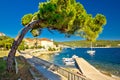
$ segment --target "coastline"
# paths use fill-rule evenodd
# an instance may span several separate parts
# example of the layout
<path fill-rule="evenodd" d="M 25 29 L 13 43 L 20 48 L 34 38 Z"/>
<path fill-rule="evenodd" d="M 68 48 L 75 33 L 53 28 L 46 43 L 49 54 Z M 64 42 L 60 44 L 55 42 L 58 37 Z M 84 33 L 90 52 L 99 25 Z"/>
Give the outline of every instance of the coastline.
<path fill-rule="evenodd" d="M 78 48 L 91 48 L 89 47 L 74 47 L 76 48 L 70 47 L 66 47 L 64 48 L 69 48 L 73 49 Z M 94 48 L 120 48 L 120 47 L 91 47 Z"/>
<path fill-rule="evenodd" d="M 42 51 L 38 49 L 29 49 L 21 52 L 25 53 L 24 52 L 29 54 L 30 55 L 40 58 L 44 60 L 50 61 L 54 59 L 50 59 L 53 58 L 51 57 L 57 54 L 60 54 L 61 51 L 60 50 L 54 51 Z"/>
<path fill-rule="evenodd" d="M 97 69 L 98 71 L 104 75 L 108 76 L 109 77 L 117 79 L 115 80 L 120 80 L 120 77 L 112 74 L 106 71 Z M 54 53 L 51 57 L 51 54 L 44 54 L 42 55 L 41 55 L 38 57 L 48 61 L 52 61 L 54 59 L 52 58 L 55 54 Z M 76 74 L 80 73 L 78 69 L 77 68 L 69 67 L 63 67 L 63 68 L 72 72 Z"/>
<path fill-rule="evenodd" d="M 51 51 L 41 52 L 37 51 L 39 52 L 34 53 L 34 57 L 35 55 L 36 57 L 41 58 L 48 61 L 52 61 L 53 60 L 53 56 L 57 54 L 59 54 L 60 51 Z M 98 69 L 101 73 L 110 77 L 116 78 L 116 80 L 120 80 L 120 77 L 112 74 L 106 71 Z M 78 70 L 73 68 L 69 68 L 70 72 L 71 70 L 72 72 L 77 73 L 78 71 Z M 67 70 L 68 68 L 64 68 Z M 32 49 L 33 52 L 37 50 L 35 50 L 33 51 Z M 39 54 L 39 55 L 38 56 L 38 54 Z"/>

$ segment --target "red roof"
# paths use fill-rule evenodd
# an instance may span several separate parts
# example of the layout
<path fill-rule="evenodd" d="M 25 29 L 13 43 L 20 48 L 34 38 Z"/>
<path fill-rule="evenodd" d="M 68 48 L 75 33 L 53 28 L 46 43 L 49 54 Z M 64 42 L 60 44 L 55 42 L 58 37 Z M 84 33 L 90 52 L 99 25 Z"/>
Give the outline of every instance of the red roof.
<path fill-rule="evenodd" d="M 46 38 L 42 38 L 38 40 L 43 41 L 50 41 L 50 42 L 52 41 Z"/>
<path fill-rule="evenodd" d="M 36 40 L 41 41 L 47 41 L 52 42 L 52 41 L 46 38 L 41 38 Z M 29 42 L 33 42 L 35 39 L 26 38 L 25 41 L 27 40 Z"/>

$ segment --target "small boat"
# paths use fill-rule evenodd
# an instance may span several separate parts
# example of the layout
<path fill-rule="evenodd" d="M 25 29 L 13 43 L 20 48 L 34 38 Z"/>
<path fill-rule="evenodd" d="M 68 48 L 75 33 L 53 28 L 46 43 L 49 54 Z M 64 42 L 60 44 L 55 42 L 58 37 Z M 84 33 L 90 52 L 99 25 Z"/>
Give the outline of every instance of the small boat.
<path fill-rule="evenodd" d="M 74 65 L 75 62 L 73 61 L 65 61 L 64 64 L 67 65 Z"/>
<path fill-rule="evenodd" d="M 78 56 L 74 55 L 73 54 L 72 59 L 78 58 Z"/>
<path fill-rule="evenodd" d="M 95 54 L 95 50 L 88 50 L 87 53 L 91 55 L 94 55 Z"/>
<path fill-rule="evenodd" d="M 92 49 L 92 41 L 91 43 L 91 50 L 88 50 L 87 53 L 91 55 L 94 55 L 95 54 L 95 50 Z"/>
<path fill-rule="evenodd" d="M 63 61 L 65 65 L 74 65 L 75 62 L 74 61 L 72 58 L 63 58 Z"/>
<path fill-rule="evenodd" d="M 63 58 L 63 61 L 72 61 L 74 59 L 70 58 Z"/>
<path fill-rule="evenodd" d="M 75 63 L 74 59 L 78 57 L 79 56 L 73 55 L 72 58 L 63 58 L 63 61 L 65 65 L 74 65 Z"/>

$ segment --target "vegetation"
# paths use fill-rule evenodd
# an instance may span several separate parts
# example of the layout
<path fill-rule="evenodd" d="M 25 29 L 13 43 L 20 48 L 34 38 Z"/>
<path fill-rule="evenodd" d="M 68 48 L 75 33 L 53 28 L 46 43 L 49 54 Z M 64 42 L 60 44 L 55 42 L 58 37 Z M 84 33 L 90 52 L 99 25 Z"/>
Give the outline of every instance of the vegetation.
<path fill-rule="evenodd" d="M 48 50 L 49 51 L 56 51 L 56 49 L 54 48 L 49 47 Z"/>
<path fill-rule="evenodd" d="M 13 38 L 6 36 L 0 36 L 0 49 L 3 50 L 9 50 L 12 46 L 12 44 L 14 40 Z M 24 50 L 26 48 L 25 45 L 24 41 L 22 41 L 18 48 L 18 50 Z"/>
<path fill-rule="evenodd" d="M 20 78 L 24 80 L 28 80 L 33 78 L 32 77 L 28 70 L 29 70 L 30 65 L 24 61 L 20 59 L 21 58 L 17 56 L 17 58 L 16 58 L 18 63 L 18 67 L 19 71 L 17 75 L 15 72 L 11 73 L 9 73 L 6 71 L 7 65 L 6 67 L 6 62 L 7 61 L 3 60 L 3 57 L 8 55 L 8 51 L 0 51 L 0 80 L 9 80 L 7 79 L 12 80 L 18 80 L 16 79 Z"/>
<path fill-rule="evenodd" d="M 33 79 L 33 77 L 29 71 L 30 68 L 34 73 L 36 76 L 37 77 L 38 77 L 42 80 L 47 80 L 44 76 L 37 71 L 34 67 L 30 66 L 30 64 L 28 64 L 26 60 L 23 58 L 25 57 L 19 56 L 17 54 L 16 59 L 18 63 L 18 74 L 14 73 L 16 72 L 9 73 L 6 71 L 7 65 L 6 67 L 6 62 L 7 61 L 3 60 L 3 57 L 8 55 L 8 51 L 0 51 L 0 80 L 18 80 L 20 78 L 23 80 L 29 80 Z"/>
<path fill-rule="evenodd" d="M 65 34 L 68 37 L 70 37 L 70 35 L 77 35 L 87 39 L 87 40 L 91 41 L 95 41 L 98 36 L 102 31 L 103 27 L 106 23 L 106 17 L 104 15 L 100 14 L 98 14 L 94 17 L 90 14 L 88 14 L 86 10 L 84 8 L 82 4 L 77 2 L 74 0 L 48 0 L 47 2 L 43 2 L 39 4 L 39 8 L 38 11 L 33 14 L 27 14 L 22 17 L 22 25 L 25 26 L 22 30 L 20 34 L 16 37 L 11 49 L 9 53 L 8 58 L 7 67 L 8 71 L 12 71 L 13 62 L 14 62 L 13 60 L 16 50 L 20 44 L 26 33 L 30 30 L 34 37 L 39 36 L 43 28 L 47 28 L 49 31 L 52 30 L 56 30 L 60 32 Z"/>
<path fill-rule="evenodd" d="M 11 48 L 13 41 L 13 39 L 7 36 L 0 36 L 0 50 L 2 48 L 8 50 Z"/>
<path fill-rule="evenodd" d="M 93 47 L 120 47 L 120 45 L 117 44 L 120 44 L 120 41 L 118 40 L 112 40 L 114 41 L 110 40 L 98 40 L 95 42 L 93 42 Z M 83 40 L 79 41 L 71 41 L 61 42 L 57 42 L 60 44 L 72 47 L 90 47 L 91 46 L 89 41 Z"/>
<path fill-rule="evenodd" d="M 100 14 L 97 14 L 94 18 L 90 13 L 89 15 L 85 9 L 84 9 L 83 5 L 79 3 L 74 0 L 66 0 L 68 1 L 62 0 L 48 0 L 50 1 L 40 3 L 39 6 L 39 10 L 33 14 L 27 14 L 23 16 L 22 21 L 23 26 L 25 26 L 29 24 L 31 22 L 35 20 L 41 20 L 42 22 L 43 23 L 36 24 L 34 28 L 31 29 L 31 32 L 35 37 L 39 35 L 41 31 L 42 28 L 48 28 L 50 30 L 57 30 L 69 37 L 69 36 L 74 34 L 75 35 L 80 36 L 87 39 L 87 40 L 94 41 L 95 41 L 101 31 L 102 31 L 103 27 L 106 23 L 106 19 L 104 15 Z"/>
<path fill-rule="evenodd" d="M 59 44 L 58 43 L 54 41 L 55 42 L 53 42 L 56 47 L 58 47 Z"/>
<path fill-rule="evenodd" d="M 0 73 L 4 72 L 6 68 L 6 61 L 5 61 L 1 59 L 0 60 Z M 1 73 L 0 75 L 1 77 Z M 1 57 L 0 56 L 0 58 L 1 58 Z"/>
<path fill-rule="evenodd" d="M 25 48 L 25 44 L 24 41 L 22 41 L 18 48 L 18 50 L 24 50 L 29 47 L 26 46 Z"/>

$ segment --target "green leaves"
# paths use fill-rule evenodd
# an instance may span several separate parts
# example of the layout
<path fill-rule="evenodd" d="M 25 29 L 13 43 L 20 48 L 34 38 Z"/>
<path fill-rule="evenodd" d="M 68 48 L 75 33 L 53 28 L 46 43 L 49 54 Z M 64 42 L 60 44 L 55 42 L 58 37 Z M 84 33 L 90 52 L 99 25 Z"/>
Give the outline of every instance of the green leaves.
<path fill-rule="evenodd" d="M 22 25 L 24 26 L 30 23 L 33 17 L 33 15 L 31 14 L 26 14 L 26 16 L 25 14 L 21 20 L 22 20 Z"/>
<path fill-rule="evenodd" d="M 34 37 L 40 36 L 39 35 L 41 30 L 38 28 L 34 28 L 36 29 L 33 29 L 30 31 Z"/>
<path fill-rule="evenodd" d="M 91 14 L 88 14 L 84 7 L 81 3 L 76 2 L 76 0 L 49 0 L 46 2 L 39 3 L 39 10 L 32 15 L 33 14 L 28 14 L 22 17 L 22 23 L 24 26 L 30 23 L 31 21 L 36 20 L 40 20 L 43 22 L 38 25 L 39 26 L 33 25 L 36 27 L 30 31 L 33 35 L 34 36 L 38 36 L 39 34 L 39 28 L 48 28 L 53 30 L 57 30 L 62 33 L 63 33 L 68 36 L 72 35 L 76 35 L 88 39 L 86 40 L 95 41 L 99 34 L 102 32 L 103 28 L 103 27 L 106 23 L 106 17 L 104 15 L 100 14 L 98 14 L 94 17 L 93 18 Z"/>
<path fill-rule="evenodd" d="M 99 25 L 97 26 L 102 26 L 106 24 L 106 17 L 105 16 L 101 14 L 97 14 L 94 19 L 94 24 Z"/>
<path fill-rule="evenodd" d="M 84 29 L 86 35 L 85 35 L 87 40 L 91 41 L 95 41 L 96 39 L 102 31 L 103 30 L 103 26 L 106 24 L 106 20 L 105 16 L 101 14 L 97 14 L 94 18 L 90 17 L 92 18 L 88 18 L 90 19 L 86 18 L 88 19 L 86 23 L 86 25 L 85 23 L 86 27 Z"/>

